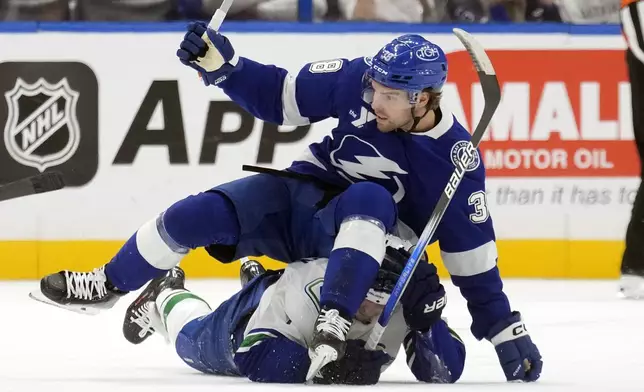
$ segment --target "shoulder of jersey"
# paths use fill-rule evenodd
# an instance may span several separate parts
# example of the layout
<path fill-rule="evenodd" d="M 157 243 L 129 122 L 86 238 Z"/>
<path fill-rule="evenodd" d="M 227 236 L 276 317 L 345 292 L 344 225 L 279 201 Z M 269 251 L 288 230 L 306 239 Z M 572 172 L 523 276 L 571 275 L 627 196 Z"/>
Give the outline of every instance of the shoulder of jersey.
<path fill-rule="evenodd" d="M 333 83 L 334 91 L 335 106 L 341 108 L 350 107 L 354 107 L 361 98 L 362 84 L 362 78 L 370 63 L 370 59 L 365 57 L 361 57 L 353 59 L 341 59 L 341 58 L 325 60 L 314 62 L 309 65 L 308 72 L 323 80 Z"/>
<path fill-rule="evenodd" d="M 307 71 L 312 74 L 335 74 L 344 77 L 349 77 L 359 75 L 361 80 L 363 74 L 371 64 L 371 57 L 359 57 L 352 59 L 338 58 L 315 61 L 309 64 Z"/>
<path fill-rule="evenodd" d="M 427 148 L 433 150 L 436 155 L 441 157 L 442 160 L 451 161 L 453 166 L 456 166 L 458 158 L 462 156 L 471 139 L 471 135 L 465 127 L 455 118 L 451 112 L 444 110 L 443 115 L 452 117 L 451 126 L 448 130 L 443 133 L 438 137 L 421 138 L 421 143 L 425 144 Z M 476 173 L 478 175 L 483 170 L 483 166 L 480 155 L 477 151 L 474 161 L 467 167 L 467 171 L 470 176 Z"/>
<path fill-rule="evenodd" d="M 445 141 L 449 144 L 449 158 L 456 167 L 458 157 L 462 155 L 467 147 L 471 140 L 471 133 L 459 122 L 456 119 L 452 128 L 447 134 L 450 138 Z M 473 161 L 467 166 L 466 171 L 471 175 L 477 177 L 484 174 L 484 165 L 478 148 Z"/>

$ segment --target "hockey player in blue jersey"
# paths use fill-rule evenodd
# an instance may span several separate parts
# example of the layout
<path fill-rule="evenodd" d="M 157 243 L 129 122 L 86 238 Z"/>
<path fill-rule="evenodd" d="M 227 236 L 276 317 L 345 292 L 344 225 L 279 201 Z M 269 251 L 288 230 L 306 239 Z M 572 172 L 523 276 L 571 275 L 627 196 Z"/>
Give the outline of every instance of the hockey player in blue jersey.
<path fill-rule="evenodd" d="M 124 318 L 123 333 L 128 341 L 138 345 L 155 333 L 163 336 L 187 365 L 206 374 L 244 377 L 257 382 L 284 383 L 303 383 L 310 364 L 306 345 L 311 339 L 313 325 L 318 314 L 320 286 L 328 261 L 325 257 L 291 263 L 282 270 L 267 271 L 255 260 L 245 260 L 241 266 L 242 288 L 214 309 L 196 293 L 185 289 L 185 273 L 177 266 L 164 277 L 153 280 L 129 306 Z M 445 306 L 435 306 L 427 312 L 424 304 L 445 303 L 445 291 L 437 275 L 435 266 L 424 261 L 419 264 L 382 338 L 378 350 L 367 350 L 364 344 L 387 300 L 409 256 L 403 247 L 387 246 L 386 254 L 376 278 L 353 320 L 349 330 L 345 355 L 339 360 L 323 367 L 313 382 L 324 384 L 370 385 L 376 384 L 403 347 L 408 366 L 417 380 L 430 383 L 455 383 L 460 377 L 464 367 L 466 349 L 460 338 L 441 316 Z"/>
<path fill-rule="evenodd" d="M 447 78 L 447 59 L 441 48 L 417 35 L 405 35 L 392 40 L 372 58 L 336 59 L 305 64 L 295 75 L 277 66 L 262 64 L 236 54 L 230 40 L 200 23 L 191 23 L 177 53 L 182 63 L 197 70 L 205 84 L 218 86 L 237 103 L 262 120 L 284 125 L 300 125 L 337 117 L 339 125 L 319 143 L 315 143 L 285 171 L 248 176 L 180 200 L 142 226 L 105 266 L 88 273 L 65 271 L 45 277 L 41 282 L 41 297 L 62 306 L 89 309 L 112 306 L 118 298 L 173 268 L 192 248 L 204 247 L 217 259 L 225 263 L 245 256 L 264 255 L 287 263 L 307 257 L 329 257 L 320 298 L 321 308 L 309 349 L 312 357 L 322 348 L 335 351 L 335 359 L 341 359 L 346 346 L 346 323 L 355 315 L 377 272 L 385 251 L 385 236 L 394 230 L 398 219 L 410 226 L 417 235 L 421 233 L 471 135 L 441 103 L 441 90 Z M 471 330 L 476 338 L 493 342 L 508 380 L 537 380 L 542 358 L 523 325 L 519 313 L 511 310 L 500 279 L 493 226 L 486 201 L 484 165 L 477 155 L 470 165 L 433 238 L 440 245 L 443 261 L 467 302 L 473 320 Z"/>

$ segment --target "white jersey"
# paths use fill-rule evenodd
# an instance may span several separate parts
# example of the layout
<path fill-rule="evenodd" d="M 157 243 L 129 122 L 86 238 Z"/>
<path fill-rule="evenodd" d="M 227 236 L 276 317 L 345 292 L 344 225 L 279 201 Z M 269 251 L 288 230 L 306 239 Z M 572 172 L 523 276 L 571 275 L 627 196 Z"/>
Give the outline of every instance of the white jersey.
<path fill-rule="evenodd" d="M 279 280 L 265 291 L 256 310 L 250 319 L 244 333 L 245 338 L 252 330 L 275 330 L 296 343 L 308 348 L 312 341 L 314 325 L 320 311 L 319 306 L 320 290 L 323 281 L 328 259 L 320 258 L 305 262 L 296 262 L 288 265 Z M 385 351 L 393 358 L 397 355 L 408 329 L 402 314 L 402 307 L 398 305 L 380 341 Z M 366 341 L 376 321 L 366 325 L 355 319 L 347 336 L 348 340 L 359 339 Z"/>
<path fill-rule="evenodd" d="M 564 22 L 579 24 L 617 23 L 619 23 L 620 0 L 555 0 L 556 5 L 559 7 L 561 17 Z"/>

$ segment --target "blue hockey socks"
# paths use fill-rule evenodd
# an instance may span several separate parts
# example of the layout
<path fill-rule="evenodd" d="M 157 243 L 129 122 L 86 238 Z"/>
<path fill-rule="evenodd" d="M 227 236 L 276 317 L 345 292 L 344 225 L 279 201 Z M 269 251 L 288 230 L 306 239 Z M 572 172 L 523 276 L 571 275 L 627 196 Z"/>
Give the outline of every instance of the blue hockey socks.
<path fill-rule="evenodd" d="M 237 243 L 240 229 L 235 210 L 231 202 L 224 196 L 215 192 L 206 192 L 191 196 L 177 202 L 161 214 L 143 225 L 125 244 L 105 267 L 106 276 L 112 285 L 123 291 L 134 291 L 141 287 L 148 281 L 161 275 L 178 264 L 181 259 L 192 249 L 214 243 L 232 245 Z"/>
<path fill-rule="evenodd" d="M 340 222 L 333 248 L 330 254 L 322 288 L 320 301 L 321 307 L 329 307 L 337 309 L 346 317 L 350 319 L 355 315 L 376 277 L 385 254 L 385 232 L 392 231 L 396 218 L 396 206 L 389 192 L 385 188 L 373 183 L 365 182 L 352 185 L 340 196 L 336 206 L 336 221 Z"/>

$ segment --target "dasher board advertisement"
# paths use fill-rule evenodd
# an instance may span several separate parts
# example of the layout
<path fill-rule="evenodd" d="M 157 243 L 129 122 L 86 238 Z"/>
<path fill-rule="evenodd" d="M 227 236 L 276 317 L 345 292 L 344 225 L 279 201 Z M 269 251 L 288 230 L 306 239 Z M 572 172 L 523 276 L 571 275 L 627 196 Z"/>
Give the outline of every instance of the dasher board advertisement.
<path fill-rule="evenodd" d="M 265 123 L 252 117 L 215 87 L 205 87 L 193 70 L 182 65 L 174 55 L 184 33 L 180 30 L 148 32 L 134 31 L 93 31 L 89 23 L 87 31 L 0 32 L 0 85 L 3 100 L 0 110 L 4 144 L 0 151 L 0 183 L 51 170 L 61 170 L 69 181 L 68 189 L 0 203 L 0 253 L 10 255 L 0 266 L 0 278 L 35 278 L 60 269 L 92 268 L 108 261 L 123 243 L 139 226 L 181 198 L 252 173 L 241 171 L 243 163 L 283 169 L 312 143 L 329 134 L 335 123 L 334 119 L 296 128 Z M 616 278 L 631 206 L 639 181 L 640 166 L 633 138 L 629 86 L 624 58 L 625 42 L 619 34 L 512 32 L 478 26 L 475 35 L 488 52 L 501 82 L 502 100 L 480 148 L 488 177 L 487 199 L 498 239 L 499 265 L 504 276 Z M 306 63 L 318 60 L 370 56 L 401 32 L 232 32 L 226 33 L 239 55 L 296 72 Z M 440 32 L 420 31 L 448 53 L 449 73 L 443 99 L 462 123 L 473 129 L 483 109 L 482 93 L 471 61 L 456 37 L 442 26 Z M 237 264 L 223 266 L 198 249 L 184 261 L 191 276 L 237 276 Z M 438 250 L 434 245 L 430 253 L 440 266 Z"/>

